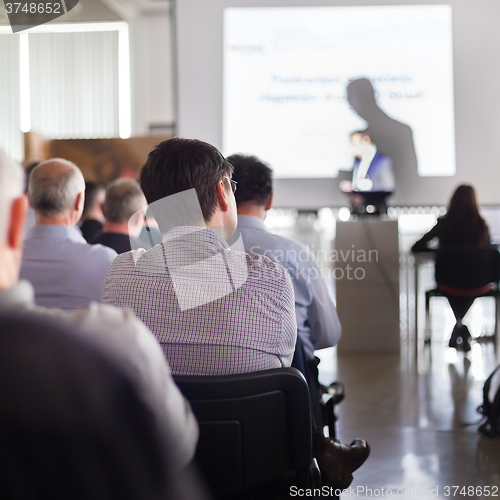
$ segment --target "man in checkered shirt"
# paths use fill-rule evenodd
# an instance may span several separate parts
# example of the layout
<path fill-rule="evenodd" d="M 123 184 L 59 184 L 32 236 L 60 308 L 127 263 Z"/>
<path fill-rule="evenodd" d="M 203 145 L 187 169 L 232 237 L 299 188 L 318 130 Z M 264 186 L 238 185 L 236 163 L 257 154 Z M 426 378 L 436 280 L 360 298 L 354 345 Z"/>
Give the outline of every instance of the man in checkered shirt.
<path fill-rule="evenodd" d="M 231 178 L 233 168 L 215 147 L 200 141 L 175 138 L 161 143 L 151 151 L 141 171 L 140 184 L 163 235 L 163 243 L 148 250 L 139 249 L 118 256 L 112 264 L 104 285 L 103 302 L 132 309 L 154 333 L 161 344 L 173 373 L 179 375 L 222 375 L 290 366 L 295 346 L 297 331 L 292 282 L 286 270 L 262 255 L 251 256 L 229 248 L 243 242 L 238 238 L 235 194 L 236 184 Z M 340 489 L 347 488 L 352 480 L 352 472 L 362 465 L 371 451 L 365 440 L 355 440 L 348 446 L 326 439 L 313 421 L 313 451 L 322 473 L 323 484 Z"/>
<path fill-rule="evenodd" d="M 175 138 L 161 143 L 149 155 L 140 175 L 141 187 L 163 234 L 163 243 L 146 251 L 138 250 L 117 256 L 109 272 L 104 285 L 102 302 L 131 309 L 152 331 L 162 346 L 173 373 L 177 375 L 220 375 L 255 371 L 290 366 L 293 355 L 297 332 L 294 308 L 294 293 L 290 277 L 282 267 L 261 256 L 251 257 L 243 253 L 230 248 L 229 242 L 236 239 L 237 213 L 231 178 L 233 168 L 215 147 L 200 141 Z"/>

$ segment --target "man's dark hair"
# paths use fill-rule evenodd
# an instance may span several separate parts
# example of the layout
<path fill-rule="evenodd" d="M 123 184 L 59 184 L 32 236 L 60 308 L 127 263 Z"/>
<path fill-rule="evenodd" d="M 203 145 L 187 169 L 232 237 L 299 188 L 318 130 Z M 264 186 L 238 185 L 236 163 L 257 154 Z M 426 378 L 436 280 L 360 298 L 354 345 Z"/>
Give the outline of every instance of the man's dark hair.
<path fill-rule="evenodd" d="M 265 205 L 272 194 L 273 188 L 273 172 L 270 166 L 255 156 L 247 156 L 239 154 L 235 154 L 228 157 L 227 160 L 234 167 L 233 178 L 237 183 L 237 188 L 235 196 L 238 207 L 243 202 L 251 201 L 261 205 Z"/>
<path fill-rule="evenodd" d="M 85 182 L 85 196 L 83 214 L 81 215 L 86 215 L 90 211 L 94 209 L 100 194 L 101 193 L 105 192 L 106 189 L 104 185 L 98 182 Z"/>
<path fill-rule="evenodd" d="M 207 143 L 197 140 L 174 138 L 160 143 L 150 152 L 147 159 L 140 172 L 140 185 L 149 205 L 166 197 L 194 188 L 196 192 L 205 222 L 210 220 L 214 213 L 217 205 L 217 194 L 216 187 L 219 180 L 232 176 L 233 168 L 215 147 Z M 230 189 L 229 182 L 226 178 L 224 181 L 226 188 Z"/>

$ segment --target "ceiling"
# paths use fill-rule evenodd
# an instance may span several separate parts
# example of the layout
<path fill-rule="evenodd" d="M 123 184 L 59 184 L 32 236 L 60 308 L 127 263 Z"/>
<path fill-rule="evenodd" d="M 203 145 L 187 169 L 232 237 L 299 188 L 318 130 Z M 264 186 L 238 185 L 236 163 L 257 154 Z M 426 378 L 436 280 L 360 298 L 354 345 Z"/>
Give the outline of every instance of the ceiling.
<path fill-rule="evenodd" d="M 143 15 L 163 13 L 169 13 L 171 5 L 171 0 L 101 0 L 105 5 L 114 11 L 124 19 L 129 20 Z"/>

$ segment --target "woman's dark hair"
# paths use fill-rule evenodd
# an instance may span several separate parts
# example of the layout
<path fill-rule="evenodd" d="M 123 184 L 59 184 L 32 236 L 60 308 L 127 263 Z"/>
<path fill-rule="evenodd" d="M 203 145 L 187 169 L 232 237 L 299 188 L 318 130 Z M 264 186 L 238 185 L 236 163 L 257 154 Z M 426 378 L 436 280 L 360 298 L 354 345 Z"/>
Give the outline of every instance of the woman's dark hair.
<path fill-rule="evenodd" d="M 454 234 L 454 244 L 467 245 L 477 245 L 481 246 L 488 243 L 489 239 L 488 230 L 487 226 L 484 220 L 480 215 L 475 191 L 473 187 L 469 185 L 460 185 L 453 194 L 450 201 L 446 217 L 446 220 L 451 229 L 450 234 Z"/>
<path fill-rule="evenodd" d="M 259 205 L 265 205 L 272 194 L 273 188 L 273 173 L 271 168 L 257 157 L 238 154 L 233 154 L 226 159 L 234 167 L 233 178 L 237 183 L 237 189 L 235 195 L 237 205 L 249 201 L 255 202 Z"/>
<path fill-rule="evenodd" d="M 216 187 L 219 180 L 232 176 L 233 168 L 215 147 L 202 141 L 176 138 L 160 142 L 150 153 L 140 172 L 140 185 L 149 205 L 171 195 L 195 188 L 204 220 L 210 220 L 215 211 L 217 204 L 217 196 Z M 225 180 L 225 187 L 229 189 L 229 181 Z"/>

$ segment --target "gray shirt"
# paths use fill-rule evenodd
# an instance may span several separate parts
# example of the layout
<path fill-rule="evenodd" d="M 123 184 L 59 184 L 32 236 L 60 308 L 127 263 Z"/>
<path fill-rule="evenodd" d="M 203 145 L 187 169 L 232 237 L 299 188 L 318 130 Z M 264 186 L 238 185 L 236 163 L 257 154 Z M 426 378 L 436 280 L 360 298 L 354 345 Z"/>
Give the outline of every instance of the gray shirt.
<path fill-rule="evenodd" d="M 78 330 L 113 359 L 135 382 L 143 399 L 151 408 L 159 424 L 159 429 L 164 429 L 166 442 L 171 456 L 171 463 L 181 469 L 190 462 L 194 455 L 198 436 L 198 428 L 189 404 L 184 398 L 172 379 L 169 367 L 165 359 L 161 348 L 151 332 L 129 311 L 93 303 L 87 310 L 68 312 L 55 309 L 48 309 L 35 306 L 33 289 L 29 283 L 21 281 L 15 286 L 6 290 L 0 290 L 0 311 L 19 312 L 25 315 L 54 318 L 67 325 L 69 331 Z M 71 325 L 78 325 L 78 329 L 72 329 Z"/>
<path fill-rule="evenodd" d="M 336 309 L 322 278 L 320 270 L 312 253 L 306 246 L 294 241 L 271 233 L 267 229 L 263 221 L 255 217 L 238 215 L 238 228 L 241 232 L 246 252 L 251 255 L 264 255 L 285 268 L 292 279 L 295 295 L 295 310 L 298 334 L 303 342 L 307 357 L 311 360 L 314 356 L 314 350 L 333 346 L 337 344 L 341 335 L 341 328 Z"/>
<path fill-rule="evenodd" d="M 115 251 L 101 245 L 88 245 L 78 229 L 57 225 L 40 225 L 32 228 L 27 235 L 24 243 L 20 276 L 32 284 L 35 291 L 35 300 L 37 305 L 71 310 L 87 307 L 93 300 L 99 303 L 106 274 L 111 264 L 117 255 Z"/>

